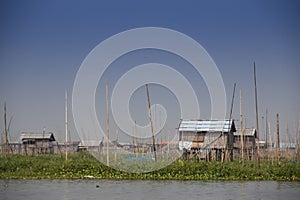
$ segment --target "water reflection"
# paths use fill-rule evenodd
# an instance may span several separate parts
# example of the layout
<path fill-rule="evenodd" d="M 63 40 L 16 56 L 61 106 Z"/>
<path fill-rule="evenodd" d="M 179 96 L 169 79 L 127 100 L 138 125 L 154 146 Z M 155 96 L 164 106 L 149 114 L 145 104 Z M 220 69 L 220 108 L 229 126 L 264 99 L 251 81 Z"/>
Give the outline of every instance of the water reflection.
<path fill-rule="evenodd" d="M 128 199 L 132 200 L 141 199 L 153 199 L 157 200 L 164 199 L 181 200 L 186 198 L 191 199 L 270 199 L 274 200 L 281 199 L 298 199 L 300 192 L 300 182 L 254 181 L 152 181 L 130 180 L 98 180 L 92 179 L 70 180 L 47 180 L 0 180 L 1 189 L 0 192 L 0 200 L 12 199 L 16 200 L 21 199 L 30 199 L 34 200 L 39 199 L 62 199 L 66 200 L 75 199 L 103 199 L 107 200 L 114 199 L 119 200 Z"/>
<path fill-rule="evenodd" d="M 245 200 L 245 182 L 241 181 L 243 182 L 240 182 L 240 195 L 239 199 L 243 200 L 244 198 Z"/>
<path fill-rule="evenodd" d="M 70 200 L 69 195 L 69 181 L 65 181 L 63 184 L 64 186 L 64 190 L 63 199 L 66 200 Z"/>

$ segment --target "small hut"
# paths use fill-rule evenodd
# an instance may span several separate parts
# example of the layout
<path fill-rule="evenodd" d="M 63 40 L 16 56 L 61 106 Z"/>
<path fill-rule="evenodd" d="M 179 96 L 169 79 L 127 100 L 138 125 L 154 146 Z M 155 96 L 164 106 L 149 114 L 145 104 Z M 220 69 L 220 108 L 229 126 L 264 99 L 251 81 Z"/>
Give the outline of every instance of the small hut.
<path fill-rule="evenodd" d="M 103 141 L 99 142 L 101 141 L 93 140 L 84 140 L 80 141 L 80 142 L 78 146 L 78 150 L 79 152 L 88 151 L 97 152 L 101 152 L 103 148 Z"/>
<path fill-rule="evenodd" d="M 212 160 L 210 159 L 218 160 L 222 160 L 222 154 L 229 153 L 230 160 L 234 159 L 233 158 L 233 133 L 236 131 L 234 121 L 232 120 L 181 120 L 179 127 L 179 149 L 184 151 L 190 154 L 194 154 L 198 155 L 199 159 Z"/>
<path fill-rule="evenodd" d="M 244 131 L 242 133 L 239 128 L 234 134 L 234 151 L 235 157 L 236 157 L 240 158 L 243 150 L 244 152 L 244 154 L 247 159 L 250 160 L 252 159 L 252 155 L 253 155 L 256 148 L 256 143 L 257 133 L 255 128 L 247 128 L 242 130 Z M 242 143 L 242 137 L 243 139 L 243 146 Z"/>
<path fill-rule="evenodd" d="M 53 143 L 51 142 L 55 141 L 54 134 L 50 132 L 46 133 L 40 133 L 22 132 L 21 135 L 20 139 L 22 143 L 22 151 L 27 155 L 47 154 L 52 154 L 53 152 Z"/>
<path fill-rule="evenodd" d="M 238 130 L 234 133 L 234 148 L 241 148 L 241 141 L 242 135 L 243 133 L 244 148 L 247 149 L 254 149 L 255 147 L 255 143 L 257 135 L 256 130 L 255 128 L 247 128 L 242 130 L 244 131 L 241 133 L 240 129 L 236 129 Z"/>

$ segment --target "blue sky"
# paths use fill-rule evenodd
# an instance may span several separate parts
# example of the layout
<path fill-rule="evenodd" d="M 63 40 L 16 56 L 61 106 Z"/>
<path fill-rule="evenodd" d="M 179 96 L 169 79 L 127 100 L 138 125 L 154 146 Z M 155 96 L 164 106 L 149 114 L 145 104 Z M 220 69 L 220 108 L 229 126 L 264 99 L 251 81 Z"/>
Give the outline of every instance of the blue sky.
<path fill-rule="evenodd" d="M 42 131 L 45 125 L 47 131 L 55 132 L 57 140 L 64 140 L 64 90 L 71 94 L 76 74 L 81 64 L 90 51 L 103 40 L 118 33 L 129 29 L 143 27 L 161 27 L 173 29 L 189 36 L 201 44 L 210 55 L 220 70 L 226 89 L 229 112 L 234 81 L 237 83 L 236 97 L 234 107 L 234 118 L 239 119 L 239 90 L 243 89 L 243 109 L 247 127 L 255 127 L 254 93 L 253 82 L 253 62 L 256 61 L 260 119 L 260 123 L 268 107 L 272 133 L 275 129 L 275 115 L 279 112 L 281 132 L 284 133 L 287 126 L 290 130 L 290 134 L 295 135 L 296 125 L 300 115 L 300 95 L 299 91 L 300 81 L 300 16 L 299 11 L 300 5 L 299 1 L 191 1 L 187 2 L 173 1 L 42 1 L 0 1 L 0 106 L 7 102 L 8 118 L 12 117 L 10 133 L 12 140 L 17 140 L 21 131 Z M 168 103 L 168 114 L 171 118 L 166 125 L 168 130 L 174 131 L 179 122 L 178 105 L 170 92 L 158 86 L 153 85 L 150 89 L 152 102 Z M 187 76 L 197 90 L 198 97 L 204 98 L 200 105 L 203 118 L 209 117 L 209 98 L 205 84 L 200 77 L 196 77 L 191 69 L 183 65 L 179 70 Z M 132 116 L 139 119 L 138 123 L 144 124 L 147 119 L 146 100 L 144 89 L 140 88 L 134 96 L 135 102 L 131 104 Z M 99 120 L 101 124 L 105 123 L 103 114 L 105 109 L 104 88 L 104 80 L 100 80 L 96 96 Z M 110 81 L 110 89 L 115 81 L 115 74 L 119 75 L 124 71 L 116 65 L 106 72 L 105 78 Z M 72 140 L 79 139 L 70 112 L 70 131 Z M 111 132 L 114 132 L 115 126 L 111 117 Z M 152 59 L 160 53 L 152 52 Z M 3 123 L 0 123 L 0 130 L 3 131 Z M 1 117 L 4 111 L 0 109 Z M 263 122 L 259 127 L 263 129 Z"/>

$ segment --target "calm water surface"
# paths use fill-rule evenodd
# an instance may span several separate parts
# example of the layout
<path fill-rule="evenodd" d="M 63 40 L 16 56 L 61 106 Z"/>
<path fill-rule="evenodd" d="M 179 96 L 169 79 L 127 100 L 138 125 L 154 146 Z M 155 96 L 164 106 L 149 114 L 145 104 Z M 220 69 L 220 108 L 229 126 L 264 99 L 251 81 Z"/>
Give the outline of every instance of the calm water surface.
<path fill-rule="evenodd" d="M 126 199 L 131 200 L 155 200 L 170 199 L 174 200 L 178 199 L 182 200 L 199 199 L 251 199 L 270 199 L 274 200 L 281 199 L 289 200 L 296 199 L 300 199 L 300 182 L 286 182 L 264 181 L 161 181 L 113 180 L 0 180 L 0 199 L 3 200 L 7 199 L 16 200 L 20 199 L 25 200 L 29 199 L 34 200 L 46 200 L 61 199 L 65 200 L 78 199 L 83 200 L 85 199 L 122 200 Z"/>

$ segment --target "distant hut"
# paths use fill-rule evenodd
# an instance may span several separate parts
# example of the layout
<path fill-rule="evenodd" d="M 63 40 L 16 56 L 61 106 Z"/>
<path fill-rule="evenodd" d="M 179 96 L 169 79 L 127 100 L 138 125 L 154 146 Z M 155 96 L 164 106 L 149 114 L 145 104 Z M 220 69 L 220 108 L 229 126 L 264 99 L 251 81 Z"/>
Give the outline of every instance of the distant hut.
<path fill-rule="evenodd" d="M 222 155 L 225 155 L 225 153 L 229 153 L 230 160 L 234 159 L 233 158 L 233 133 L 236 131 L 234 121 L 232 120 L 181 120 L 179 127 L 179 149 L 184 151 L 190 154 L 196 154 L 199 159 L 213 160 L 222 160 Z"/>
<path fill-rule="evenodd" d="M 22 143 L 22 147 L 23 151 L 26 155 L 48 154 L 52 154 L 53 152 L 53 143 L 51 142 L 55 141 L 54 134 L 50 132 L 46 133 L 38 133 L 23 132 L 21 135 L 20 139 Z"/>
<path fill-rule="evenodd" d="M 256 141 L 257 133 L 255 128 L 247 128 L 242 131 L 243 136 L 243 148 L 246 158 L 247 156 L 250 160 L 252 156 L 256 147 Z M 238 158 L 241 154 L 242 148 L 242 137 L 240 129 L 237 129 L 236 133 L 235 131 L 234 134 L 234 152 Z"/>
<path fill-rule="evenodd" d="M 243 130 L 243 134 L 244 148 L 246 149 L 251 148 L 255 148 L 256 134 L 257 136 L 256 129 L 254 128 L 247 128 Z M 240 131 L 238 128 L 237 130 L 234 134 L 234 147 L 237 148 L 241 147 L 241 140 L 242 136 Z"/>
<path fill-rule="evenodd" d="M 88 151 L 97 152 L 101 152 L 103 147 L 103 142 L 102 142 L 95 140 L 84 140 L 80 141 L 80 142 L 78 146 L 78 150 L 79 152 Z"/>
<path fill-rule="evenodd" d="M 66 142 L 56 142 L 54 143 L 53 144 L 54 150 L 54 154 L 64 154 L 66 150 Z M 79 148 L 80 141 L 70 141 L 68 142 L 67 143 L 67 147 L 68 153 L 76 153 L 78 150 L 78 146 Z"/>

